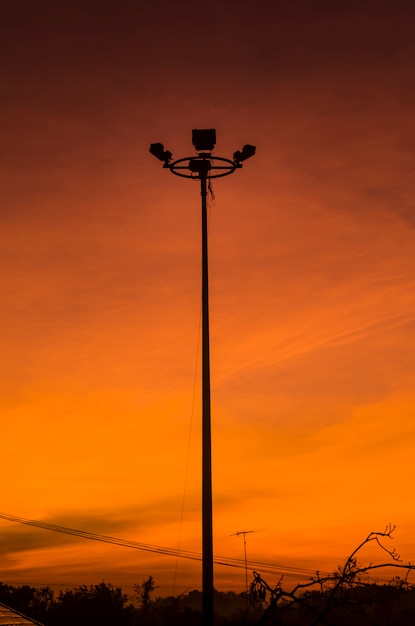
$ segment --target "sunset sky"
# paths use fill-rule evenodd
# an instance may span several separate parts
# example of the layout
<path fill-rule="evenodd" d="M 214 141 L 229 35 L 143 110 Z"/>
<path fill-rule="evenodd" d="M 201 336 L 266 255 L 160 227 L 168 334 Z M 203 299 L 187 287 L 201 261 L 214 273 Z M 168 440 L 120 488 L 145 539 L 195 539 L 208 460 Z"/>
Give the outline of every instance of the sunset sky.
<path fill-rule="evenodd" d="M 134 541 L 201 551 L 201 270 L 200 191 L 197 183 L 172 176 L 148 151 L 151 142 L 161 142 L 178 158 L 194 154 L 190 137 L 192 128 L 217 128 L 216 156 L 229 157 L 246 143 L 256 145 L 258 153 L 232 176 L 215 181 L 209 212 L 214 523 L 214 553 L 243 559 L 243 539 L 232 534 L 247 529 L 248 559 L 331 572 L 368 533 L 396 523 L 395 545 L 405 561 L 415 561 L 415 243 L 415 77 L 414 2 L 397 0 L 225 0 L 208 3 L 131 0 L 99 1 L 6 0 L 1 6 L 1 308 L 1 512 Z M 0 520 L 1 582 L 71 586 L 108 581 L 126 588 L 152 574 L 162 594 L 201 586 L 201 564 L 55 534 Z M 216 588 L 242 590 L 245 571 L 215 567 Z"/>

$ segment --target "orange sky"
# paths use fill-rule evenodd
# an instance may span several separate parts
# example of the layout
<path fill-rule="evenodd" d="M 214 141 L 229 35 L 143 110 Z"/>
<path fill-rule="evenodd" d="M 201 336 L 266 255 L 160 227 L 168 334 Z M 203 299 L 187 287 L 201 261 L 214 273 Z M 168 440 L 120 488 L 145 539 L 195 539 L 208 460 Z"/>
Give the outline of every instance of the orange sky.
<path fill-rule="evenodd" d="M 152 544 L 200 551 L 200 253 L 200 198 L 198 185 L 172 176 L 148 153 L 149 143 L 162 141 L 176 158 L 192 154 L 191 128 L 217 128 L 216 155 L 228 157 L 245 143 L 257 145 L 257 155 L 231 177 L 214 182 L 215 200 L 210 209 L 211 352 L 215 553 L 243 558 L 243 539 L 229 536 L 240 530 L 257 530 L 247 538 L 250 559 L 330 571 L 372 530 L 382 530 L 389 521 L 397 524 L 396 545 L 405 560 L 415 560 L 415 506 L 412 500 L 415 417 L 414 88 L 413 4 L 371 2 L 213 1 L 206 12 L 194 2 L 67 2 L 8 3 L 2 19 L 2 88 L 1 311 L 2 512 Z M 1 579 L 4 583 L 71 585 L 106 580 L 126 587 L 152 574 L 164 594 L 172 591 L 176 560 L 80 540 L 0 521 Z M 200 564 L 177 562 L 176 591 L 200 586 Z M 216 567 L 215 585 L 223 589 L 244 587 L 245 572 Z"/>

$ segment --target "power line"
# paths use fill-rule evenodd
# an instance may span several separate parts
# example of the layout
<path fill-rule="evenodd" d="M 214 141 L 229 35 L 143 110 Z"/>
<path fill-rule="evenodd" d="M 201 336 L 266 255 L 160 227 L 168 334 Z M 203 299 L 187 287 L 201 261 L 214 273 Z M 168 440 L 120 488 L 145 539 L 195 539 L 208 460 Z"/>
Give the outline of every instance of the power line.
<path fill-rule="evenodd" d="M 202 561 L 202 555 L 197 552 L 171 548 L 126 540 L 110 536 L 75 529 L 3 513 L 0 513 L 0 518 L 9 521 L 38 528 L 45 530 L 74 536 L 95 541 L 158 554 L 183 558 L 196 561 Z M 302 578 L 316 575 L 316 570 L 297 567 L 293 567 L 257 561 L 248 561 L 248 566 L 264 573 L 277 574 L 279 575 L 284 574 L 291 576 L 295 575 Z M 245 561 L 237 558 L 227 557 L 216 555 L 213 560 L 216 565 L 245 569 L 246 567 Z M 324 575 L 329 572 L 319 572 Z"/>

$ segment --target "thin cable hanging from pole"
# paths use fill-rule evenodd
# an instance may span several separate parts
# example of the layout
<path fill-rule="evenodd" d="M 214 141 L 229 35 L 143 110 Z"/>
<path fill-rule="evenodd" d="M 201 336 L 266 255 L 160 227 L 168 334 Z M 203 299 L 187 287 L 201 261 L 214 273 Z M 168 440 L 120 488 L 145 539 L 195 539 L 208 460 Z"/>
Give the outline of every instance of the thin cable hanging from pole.
<path fill-rule="evenodd" d="M 187 451 L 185 469 L 185 476 L 181 509 L 178 544 L 177 547 L 177 555 L 174 572 L 172 595 L 175 594 L 179 561 L 180 555 L 179 555 L 181 543 L 183 525 L 185 504 L 187 485 L 190 463 L 190 455 L 193 426 L 194 409 L 195 401 L 199 353 L 202 312 L 202 308 L 200 308 L 197 337 L 196 350 L 196 357 L 194 373 L 193 388 L 191 407 L 190 424 L 189 429 Z"/>

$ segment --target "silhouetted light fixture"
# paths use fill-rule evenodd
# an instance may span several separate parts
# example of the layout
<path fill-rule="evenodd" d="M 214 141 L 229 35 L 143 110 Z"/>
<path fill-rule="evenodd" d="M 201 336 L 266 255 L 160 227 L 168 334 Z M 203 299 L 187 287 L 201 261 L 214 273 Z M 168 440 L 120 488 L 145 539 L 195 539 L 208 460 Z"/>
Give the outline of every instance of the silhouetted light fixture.
<path fill-rule="evenodd" d="M 201 181 L 202 211 L 202 553 L 202 593 L 203 603 L 202 608 L 203 626 L 213 626 L 214 613 L 213 602 L 214 591 L 213 580 L 213 543 L 212 520 L 212 478 L 211 453 L 210 373 L 209 323 L 208 256 L 207 209 L 207 181 L 211 179 L 225 176 L 231 174 L 238 168 L 242 167 L 241 162 L 247 159 L 255 154 L 255 146 L 245 145 L 242 150 L 234 153 L 233 160 L 226 158 L 213 156 L 211 152 L 216 144 L 216 129 L 193 129 L 192 134 L 192 141 L 198 156 L 185 157 L 171 162 L 172 153 L 164 150 L 163 144 L 159 143 L 151 144 L 150 151 L 155 157 L 164 162 L 164 168 L 168 168 L 175 175 Z"/>
<path fill-rule="evenodd" d="M 149 150 L 151 154 L 152 154 L 158 159 L 163 162 L 167 165 L 168 164 L 172 157 L 172 153 L 168 150 L 164 150 L 164 145 L 160 143 L 154 143 L 150 145 L 150 149 Z"/>
<path fill-rule="evenodd" d="M 242 148 L 242 151 L 237 151 L 233 154 L 234 162 L 238 165 L 242 162 L 255 155 L 256 149 L 256 147 L 248 144 Z"/>
<path fill-rule="evenodd" d="M 216 129 L 193 129 L 192 134 L 192 143 L 196 151 L 206 151 L 211 152 L 216 144 Z"/>

